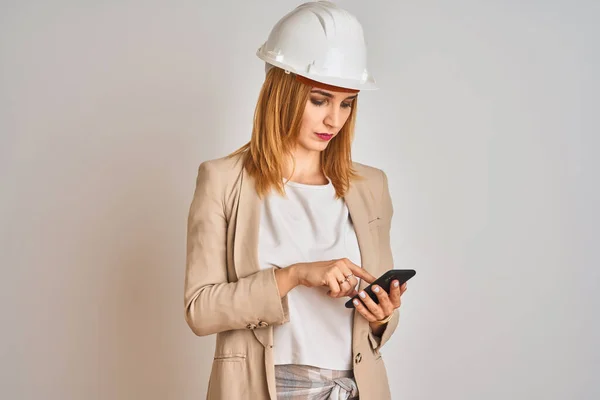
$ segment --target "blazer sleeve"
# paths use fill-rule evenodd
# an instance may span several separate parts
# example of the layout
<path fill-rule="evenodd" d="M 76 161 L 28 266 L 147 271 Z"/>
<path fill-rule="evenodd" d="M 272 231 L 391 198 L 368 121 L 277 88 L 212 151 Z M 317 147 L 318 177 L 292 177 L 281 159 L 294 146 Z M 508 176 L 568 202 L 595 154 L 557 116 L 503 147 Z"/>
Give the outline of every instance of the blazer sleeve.
<path fill-rule="evenodd" d="M 186 270 L 184 288 L 185 318 L 189 326 L 196 335 L 203 336 L 234 329 L 257 328 L 286 323 L 289 319 L 287 305 L 287 297 L 281 298 L 275 277 L 275 269 L 265 269 L 233 282 L 228 282 L 227 273 L 227 222 L 225 203 L 226 182 L 221 176 L 216 166 L 206 162 L 200 165 L 195 190 L 188 217 Z"/>
<path fill-rule="evenodd" d="M 382 178 L 382 186 L 380 200 L 381 219 L 382 218 L 379 237 L 379 244 L 380 262 L 385 266 L 384 270 L 394 269 L 390 238 L 391 222 L 393 214 L 393 207 L 389 189 L 388 181 L 386 173 L 381 170 Z M 391 320 L 387 324 L 385 330 L 382 332 L 381 337 L 375 336 L 370 330 L 369 337 L 373 349 L 379 349 L 388 341 L 398 326 L 399 318 L 399 311 L 396 309 Z"/>

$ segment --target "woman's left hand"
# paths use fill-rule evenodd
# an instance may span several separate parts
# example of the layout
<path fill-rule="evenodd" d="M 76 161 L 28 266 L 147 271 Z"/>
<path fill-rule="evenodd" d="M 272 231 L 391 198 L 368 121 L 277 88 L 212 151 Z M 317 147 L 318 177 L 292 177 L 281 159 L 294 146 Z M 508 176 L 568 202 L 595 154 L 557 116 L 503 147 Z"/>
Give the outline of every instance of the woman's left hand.
<path fill-rule="evenodd" d="M 384 330 L 385 324 L 380 324 L 376 321 L 381 321 L 393 314 L 394 310 L 401 306 L 401 297 L 408 287 L 405 282 L 401 287 L 396 279 L 392 283 L 389 295 L 380 287 L 376 285 L 372 288 L 378 299 L 379 304 L 375 303 L 364 291 L 359 292 L 359 299 L 354 299 L 354 305 L 356 309 L 370 324 L 373 333 L 377 335 Z"/>

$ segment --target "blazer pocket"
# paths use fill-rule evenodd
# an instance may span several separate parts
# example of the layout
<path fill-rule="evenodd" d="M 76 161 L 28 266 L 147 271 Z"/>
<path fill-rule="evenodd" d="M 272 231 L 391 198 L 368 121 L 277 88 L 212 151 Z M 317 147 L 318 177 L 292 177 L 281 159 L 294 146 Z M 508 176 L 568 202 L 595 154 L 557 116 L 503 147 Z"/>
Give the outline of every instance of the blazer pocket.
<path fill-rule="evenodd" d="M 240 400 L 250 398 L 248 391 L 250 384 L 248 378 L 248 369 L 245 354 L 225 354 L 223 355 L 215 356 L 212 366 L 211 374 L 209 379 L 207 399 L 223 399 Z"/>
<path fill-rule="evenodd" d="M 245 354 L 237 354 L 233 353 L 231 354 L 224 354 L 218 355 L 214 357 L 214 361 L 219 361 L 223 362 L 232 361 L 243 361 L 247 358 Z"/>

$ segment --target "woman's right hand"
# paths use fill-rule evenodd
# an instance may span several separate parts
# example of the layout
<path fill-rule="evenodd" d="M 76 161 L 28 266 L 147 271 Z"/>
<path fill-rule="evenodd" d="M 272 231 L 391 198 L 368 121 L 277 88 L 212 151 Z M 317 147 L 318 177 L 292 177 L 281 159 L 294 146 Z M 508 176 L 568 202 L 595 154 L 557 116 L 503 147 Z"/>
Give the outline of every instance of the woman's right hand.
<path fill-rule="evenodd" d="M 370 283 L 377 279 L 368 272 L 345 258 L 334 260 L 295 264 L 291 266 L 297 279 L 297 283 L 309 287 L 314 287 L 327 286 L 329 289 L 328 296 L 335 298 L 347 296 L 353 297 L 357 293 L 355 289 L 358 282 L 356 276 Z"/>

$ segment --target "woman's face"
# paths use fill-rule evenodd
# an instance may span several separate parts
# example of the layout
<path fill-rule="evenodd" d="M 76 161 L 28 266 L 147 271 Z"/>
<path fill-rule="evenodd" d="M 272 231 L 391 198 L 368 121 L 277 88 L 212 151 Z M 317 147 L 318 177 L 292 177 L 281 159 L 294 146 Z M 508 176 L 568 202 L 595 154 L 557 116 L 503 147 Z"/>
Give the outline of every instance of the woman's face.
<path fill-rule="evenodd" d="M 315 87 L 311 91 L 304 112 L 298 140 L 298 145 L 305 150 L 322 152 L 321 151 L 325 150 L 330 140 L 337 135 L 346 122 L 350 115 L 352 106 L 357 94 L 320 89 Z"/>

